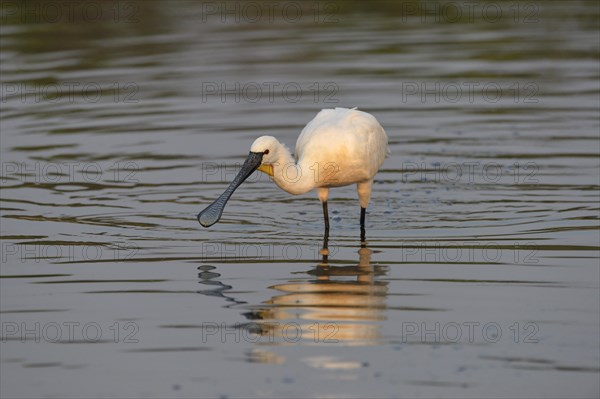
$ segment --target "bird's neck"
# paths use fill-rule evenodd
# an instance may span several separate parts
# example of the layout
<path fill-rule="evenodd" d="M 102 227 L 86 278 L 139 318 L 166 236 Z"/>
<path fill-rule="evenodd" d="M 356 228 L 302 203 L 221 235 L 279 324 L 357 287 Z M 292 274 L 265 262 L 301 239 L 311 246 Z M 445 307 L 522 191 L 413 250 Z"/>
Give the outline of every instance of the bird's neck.
<path fill-rule="evenodd" d="M 288 149 L 284 147 L 280 152 L 281 154 L 277 163 L 273 167 L 273 180 L 280 188 L 289 193 L 295 195 L 303 194 L 315 188 L 315 183 L 314 174 L 309 165 L 305 165 L 302 161 L 296 162 Z"/>

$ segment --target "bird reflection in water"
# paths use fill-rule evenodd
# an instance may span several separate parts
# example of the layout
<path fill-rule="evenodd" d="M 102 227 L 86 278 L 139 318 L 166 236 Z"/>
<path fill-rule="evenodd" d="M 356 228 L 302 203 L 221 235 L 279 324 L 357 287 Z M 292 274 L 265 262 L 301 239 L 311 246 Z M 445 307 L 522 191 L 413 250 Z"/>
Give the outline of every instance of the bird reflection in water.
<path fill-rule="evenodd" d="M 198 276 L 200 284 L 209 286 L 209 289 L 197 291 L 198 293 L 209 296 L 224 298 L 227 301 L 232 303 L 225 307 L 228 307 L 239 304 L 245 304 L 245 301 L 240 301 L 233 297 L 224 294 L 233 287 L 223 283 L 217 279 L 221 274 L 212 271 L 217 267 L 209 265 L 203 265 L 198 267 L 199 272 Z"/>
<path fill-rule="evenodd" d="M 312 269 L 297 273 L 310 276 L 304 279 L 293 279 L 286 283 L 269 286 L 280 293 L 257 305 L 241 305 L 251 310 L 242 314 L 251 321 L 251 332 L 261 336 L 261 343 L 281 344 L 332 344 L 339 343 L 357 345 L 368 345 L 377 343 L 381 338 L 379 322 L 386 319 L 386 298 L 388 290 L 388 283 L 375 278 L 387 274 L 387 266 L 373 265 L 371 261 L 373 251 L 364 245 L 358 250 L 359 259 L 357 264 L 345 266 L 334 266 L 329 263 L 328 237 L 324 236 L 321 262 Z M 210 284 L 219 286 L 218 291 L 211 294 L 221 296 L 235 304 L 245 303 L 223 294 L 230 287 L 211 279 Z"/>

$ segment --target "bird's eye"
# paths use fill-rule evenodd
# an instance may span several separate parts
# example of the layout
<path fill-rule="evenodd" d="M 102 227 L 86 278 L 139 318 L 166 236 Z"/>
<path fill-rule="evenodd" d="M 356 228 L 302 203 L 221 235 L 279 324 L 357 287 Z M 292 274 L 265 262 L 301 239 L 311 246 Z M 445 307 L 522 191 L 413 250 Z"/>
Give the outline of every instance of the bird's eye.
<path fill-rule="evenodd" d="M 269 153 L 269 149 L 267 149 L 264 151 L 264 155 L 270 154 Z"/>

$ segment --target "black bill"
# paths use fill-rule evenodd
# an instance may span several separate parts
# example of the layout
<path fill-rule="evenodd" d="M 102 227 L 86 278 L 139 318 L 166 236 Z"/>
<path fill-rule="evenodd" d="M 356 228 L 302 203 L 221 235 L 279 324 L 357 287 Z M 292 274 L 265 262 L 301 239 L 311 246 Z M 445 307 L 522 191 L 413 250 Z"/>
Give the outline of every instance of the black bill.
<path fill-rule="evenodd" d="M 250 152 L 248 156 L 237 175 L 220 197 L 196 216 L 200 224 L 204 227 L 209 227 L 218 222 L 220 219 L 226 204 L 236 189 L 259 167 L 262 161 L 263 153 L 261 152 Z"/>

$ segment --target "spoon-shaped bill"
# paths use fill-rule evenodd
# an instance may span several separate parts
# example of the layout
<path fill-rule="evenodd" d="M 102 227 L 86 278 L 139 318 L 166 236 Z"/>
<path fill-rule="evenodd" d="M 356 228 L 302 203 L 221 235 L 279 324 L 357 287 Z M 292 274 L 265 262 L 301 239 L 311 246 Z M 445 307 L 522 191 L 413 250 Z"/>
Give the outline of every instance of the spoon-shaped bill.
<path fill-rule="evenodd" d="M 262 161 L 263 153 L 261 152 L 250 152 L 239 172 L 224 192 L 210 205 L 198 214 L 197 218 L 200 224 L 204 227 L 209 227 L 218 222 L 228 201 L 235 190 L 259 167 Z"/>

